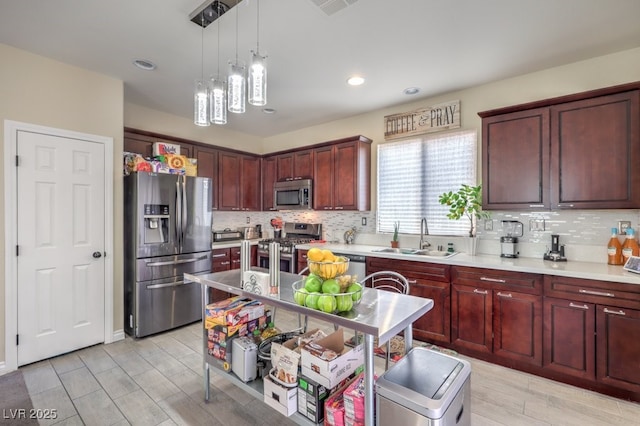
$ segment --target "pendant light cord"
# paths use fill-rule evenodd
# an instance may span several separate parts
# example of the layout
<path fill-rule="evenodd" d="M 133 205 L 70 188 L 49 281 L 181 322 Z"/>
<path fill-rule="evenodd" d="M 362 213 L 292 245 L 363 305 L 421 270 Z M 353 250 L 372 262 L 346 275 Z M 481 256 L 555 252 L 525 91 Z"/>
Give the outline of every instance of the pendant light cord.
<path fill-rule="evenodd" d="M 220 59 L 219 61 L 220 53 L 220 15 L 220 2 L 218 2 L 217 5 L 217 12 L 218 16 L 217 23 L 217 72 L 216 79 L 220 79 Z"/>
<path fill-rule="evenodd" d="M 204 29 L 204 12 L 201 16 L 201 28 L 202 26 L 201 35 L 201 80 L 204 81 Z"/>
<path fill-rule="evenodd" d="M 257 41 L 256 54 L 259 54 L 259 44 L 260 24 L 260 1 L 258 0 L 256 0 L 257 12 Z"/>
<path fill-rule="evenodd" d="M 239 8 L 239 4 L 240 3 L 236 4 L 236 59 L 236 65 L 238 62 L 238 22 Z"/>

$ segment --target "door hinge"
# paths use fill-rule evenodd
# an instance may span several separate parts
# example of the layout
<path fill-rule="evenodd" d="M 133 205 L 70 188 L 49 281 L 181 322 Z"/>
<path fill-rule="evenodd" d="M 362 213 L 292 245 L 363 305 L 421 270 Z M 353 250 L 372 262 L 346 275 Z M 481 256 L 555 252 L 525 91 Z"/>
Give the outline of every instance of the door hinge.
<path fill-rule="evenodd" d="M 16 256 L 19 256 L 19 245 L 16 245 Z"/>
<path fill-rule="evenodd" d="M 15 157 L 15 166 L 18 167 L 19 165 L 19 157 L 17 154 Z"/>
<path fill-rule="evenodd" d="M 20 345 L 19 344 L 19 334 L 16 334 L 16 346 Z"/>

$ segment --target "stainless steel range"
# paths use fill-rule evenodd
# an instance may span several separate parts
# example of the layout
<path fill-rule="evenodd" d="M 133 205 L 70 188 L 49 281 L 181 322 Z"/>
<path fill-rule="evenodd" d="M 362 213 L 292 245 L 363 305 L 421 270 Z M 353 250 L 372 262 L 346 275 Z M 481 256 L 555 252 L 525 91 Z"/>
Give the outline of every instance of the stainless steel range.
<path fill-rule="evenodd" d="M 266 239 L 258 241 L 258 266 L 265 268 L 269 268 L 269 244 L 275 241 L 280 244 L 280 270 L 285 272 L 297 273 L 296 253 L 295 246 L 299 244 L 306 244 L 314 240 L 318 240 L 322 238 L 322 224 L 314 224 L 290 222 L 285 222 L 283 227 L 285 235 L 284 237 L 275 239 Z"/>

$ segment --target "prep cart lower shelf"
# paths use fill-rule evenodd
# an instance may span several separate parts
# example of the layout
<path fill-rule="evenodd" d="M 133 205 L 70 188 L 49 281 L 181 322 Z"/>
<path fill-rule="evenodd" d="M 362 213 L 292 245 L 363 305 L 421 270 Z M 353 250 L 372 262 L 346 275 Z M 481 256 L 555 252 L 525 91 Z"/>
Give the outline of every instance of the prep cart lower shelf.
<path fill-rule="evenodd" d="M 271 297 L 247 292 L 242 289 L 240 269 L 201 275 L 184 274 L 185 280 L 197 282 L 202 285 L 203 308 L 203 331 L 205 317 L 204 308 L 209 303 L 208 294 L 208 287 L 238 295 L 255 299 L 272 306 L 295 312 L 353 330 L 364 335 L 365 375 L 365 426 L 373 426 L 375 422 L 374 413 L 374 337 L 378 338 L 379 344 L 383 344 L 400 331 L 404 331 L 406 352 L 412 348 L 412 323 L 421 317 L 433 307 L 433 300 L 397 293 L 365 288 L 359 305 L 350 311 L 341 315 L 330 314 L 300 306 L 294 301 L 292 284 L 300 279 L 299 275 L 284 272 L 280 272 L 280 293 L 278 297 Z M 207 354 L 207 343 L 205 334 L 203 348 L 205 400 L 209 401 L 210 391 L 210 365 L 216 366 L 218 361 Z M 245 383 L 230 373 L 229 379 L 257 398 L 263 399 L 261 380 Z M 291 418 L 300 424 L 312 424 L 309 420 L 296 413 Z M 253 268 L 264 272 L 264 269 Z"/>

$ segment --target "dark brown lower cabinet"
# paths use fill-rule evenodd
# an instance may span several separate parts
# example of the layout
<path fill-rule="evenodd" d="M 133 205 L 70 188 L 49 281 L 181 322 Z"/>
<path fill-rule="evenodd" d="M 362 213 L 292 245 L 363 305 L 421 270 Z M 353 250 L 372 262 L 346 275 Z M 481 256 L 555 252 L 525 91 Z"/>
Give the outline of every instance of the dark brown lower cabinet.
<path fill-rule="evenodd" d="M 602 305 L 597 305 L 596 310 L 597 370 L 597 380 L 602 383 L 640 393 L 640 310 Z"/>
<path fill-rule="evenodd" d="M 542 275 L 464 267 L 453 267 L 452 272 L 452 341 L 454 348 L 466 353 L 511 366 L 542 366 Z"/>
<path fill-rule="evenodd" d="M 418 340 L 449 345 L 451 341 L 451 325 L 450 266 L 441 264 L 368 257 L 366 269 L 368 275 L 374 272 L 388 270 L 397 272 L 408 278 L 410 295 L 426 298 L 433 300 L 434 304 L 432 309 L 413 323 L 413 335 Z"/>
<path fill-rule="evenodd" d="M 590 380 L 595 380 L 595 304 L 568 300 L 545 297 L 543 302 L 544 308 L 544 356 L 543 364 L 546 369 Z"/>
<path fill-rule="evenodd" d="M 456 348 L 465 348 L 475 352 L 490 354 L 492 350 L 493 329 L 492 328 L 492 313 L 493 309 L 492 304 L 491 290 L 488 289 L 454 284 L 452 287 L 452 296 L 451 300 L 452 308 L 452 342 Z"/>
<path fill-rule="evenodd" d="M 540 296 L 506 290 L 493 290 L 493 328 L 494 332 L 493 343 L 493 355 L 506 359 L 532 364 L 538 366 L 542 365 L 542 301 Z"/>

